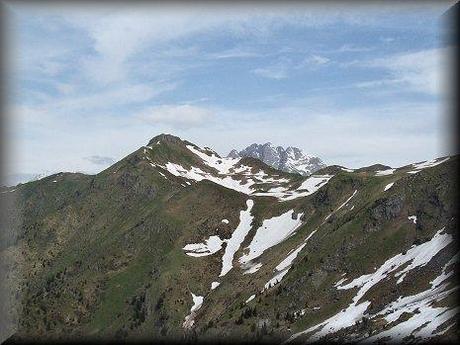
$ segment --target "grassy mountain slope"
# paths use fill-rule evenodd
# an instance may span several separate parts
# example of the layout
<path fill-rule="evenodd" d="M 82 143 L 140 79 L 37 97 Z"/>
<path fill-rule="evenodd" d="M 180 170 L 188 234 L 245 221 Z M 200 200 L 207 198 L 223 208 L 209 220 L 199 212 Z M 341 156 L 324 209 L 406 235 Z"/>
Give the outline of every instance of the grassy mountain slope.
<path fill-rule="evenodd" d="M 308 178 L 275 170 L 256 160 L 246 158 L 236 163 L 224 174 L 218 157 L 209 149 L 201 149 L 176 137 L 161 134 L 141 148 L 106 170 L 94 176 L 64 173 L 3 190 L 0 197 L 8 203 L 9 226 L 2 229 L 3 246 L 0 256 L 11 273 L 7 278 L 17 289 L 9 295 L 18 305 L 18 326 L 12 339 L 106 339 L 133 340 L 156 339 L 283 341 L 336 315 L 351 304 L 361 287 L 341 288 L 360 276 L 373 274 L 387 260 L 402 253 L 411 253 L 421 245 L 427 246 L 440 229 L 453 238 L 442 250 L 433 244 L 434 255 L 423 265 L 414 265 L 399 284 L 396 273 L 408 267 L 414 260 L 406 262 L 367 290 L 359 302 L 370 302 L 363 315 L 344 327 L 336 327 L 325 334 L 324 339 L 360 339 L 379 334 L 423 313 L 409 310 L 390 323 L 377 313 L 402 296 L 411 296 L 431 289 L 430 282 L 444 273 L 459 270 L 453 258 L 457 251 L 455 183 L 458 158 L 441 159 L 426 167 L 406 166 L 389 173 L 386 166 L 378 165 L 353 171 L 329 166 L 316 174 L 326 176 L 325 182 L 316 192 L 302 197 Z M 269 219 L 281 220 L 273 226 L 275 232 L 282 232 L 299 218 L 301 225 L 276 244 L 269 246 L 250 263 L 241 264 L 239 260 L 250 252 L 258 232 L 264 242 L 273 236 L 263 235 Z M 254 205 L 250 211 L 251 225 L 236 247 L 232 262 L 234 268 L 220 277 L 224 255 L 234 244 L 231 239 L 240 222 L 240 213 L 248 209 L 247 200 L 254 200 Z M 444 281 L 443 290 L 434 292 L 441 298 L 432 305 L 448 312 L 456 305 L 455 293 L 447 291 L 456 285 L 453 274 Z M 220 248 L 210 256 L 188 256 L 183 246 L 205 242 L 218 236 Z M 456 314 L 444 322 L 433 336 L 451 340 L 456 337 Z M 200 308 L 191 313 L 194 302 L 192 294 L 205 298 Z M 297 256 L 281 270 L 277 268 L 297 248 Z M 285 274 L 281 280 L 263 288 L 277 274 L 284 270 Z M 195 153 L 192 148 L 214 158 L 211 164 Z M 297 336 L 293 341 L 305 341 L 316 331 Z M 185 317 L 190 314 L 194 324 L 184 326 Z M 211 289 L 212 282 L 221 283 L 217 288 Z"/>

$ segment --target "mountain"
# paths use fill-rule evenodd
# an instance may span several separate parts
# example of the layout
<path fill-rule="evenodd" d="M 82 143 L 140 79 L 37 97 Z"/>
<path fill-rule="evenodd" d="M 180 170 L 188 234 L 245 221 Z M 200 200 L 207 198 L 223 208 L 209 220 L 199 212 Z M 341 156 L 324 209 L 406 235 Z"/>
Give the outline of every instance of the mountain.
<path fill-rule="evenodd" d="M 280 146 L 274 147 L 270 142 L 263 144 L 253 144 L 238 152 L 238 151 L 234 149 L 226 156 L 230 158 L 252 157 L 260 160 L 270 166 L 274 168 L 282 171 L 304 175 L 309 175 L 326 166 L 318 157 L 306 155 L 298 148 L 289 146 L 285 149 Z"/>
<path fill-rule="evenodd" d="M 11 187 L 16 185 L 20 183 L 25 183 L 41 179 L 42 178 L 52 174 L 51 172 L 44 172 L 42 173 L 37 174 L 31 173 L 27 173 L 11 174 L 7 175 L 5 179 L 5 183 L 2 182 L 2 185 L 7 187 Z"/>
<path fill-rule="evenodd" d="M 210 148 L 202 148 L 172 135 L 159 135 L 133 153 L 96 175 L 61 173 L 14 187 L 0 189 L 0 199 L 2 215 L 0 265 L 3 279 L 2 334 L 7 343 L 35 341 L 174 341 L 283 342 L 294 343 L 310 341 L 453 341 L 458 339 L 458 255 L 456 183 L 458 156 L 446 157 L 395 168 L 377 165 L 357 170 L 339 166 L 328 166 L 308 177 L 276 170 L 256 158 L 222 158 Z"/>

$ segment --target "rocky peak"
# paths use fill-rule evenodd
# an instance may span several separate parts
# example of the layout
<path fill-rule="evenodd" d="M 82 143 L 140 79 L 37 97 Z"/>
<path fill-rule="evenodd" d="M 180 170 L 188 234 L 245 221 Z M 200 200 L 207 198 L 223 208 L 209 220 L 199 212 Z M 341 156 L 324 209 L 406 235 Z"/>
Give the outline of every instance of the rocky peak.
<path fill-rule="evenodd" d="M 227 156 L 227 157 L 235 159 L 240 158 L 240 156 L 237 150 L 233 149 Z"/>
<path fill-rule="evenodd" d="M 158 142 L 163 143 L 172 143 L 174 144 L 183 143 L 183 140 L 180 138 L 176 136 L 169 134 L 161 134 L 154 137 L 149 141 L 148 146 L 158 143 Z"/>
<path fill-rule="evenodd" d="M 259 144 L 255 143 L 250 145 L 241 151 L 233 150 L 226 156 L 232 158 L 249 157 L 256 158 L 276 169 L 293 173 L 298 173 L 304 175 L 308 175 L 326 166 L 318 157 L 306 155 L 299 148 L 290 146 L 285 149 L 281 146 L 274 147 L 272 143 L 268 142 L 264 144 Z"/>
<path fill-rule="evenodd" d="M 300 149 L 295 147 L 289 146 L 285 151 L 287 156 L 293 159 L 300 159 L 306 157 Z"/>

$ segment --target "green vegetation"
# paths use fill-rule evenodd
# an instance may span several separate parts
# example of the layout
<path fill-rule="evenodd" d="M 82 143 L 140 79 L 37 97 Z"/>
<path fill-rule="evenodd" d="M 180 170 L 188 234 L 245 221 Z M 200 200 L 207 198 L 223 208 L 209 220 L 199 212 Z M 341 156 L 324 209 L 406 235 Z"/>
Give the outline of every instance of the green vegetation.
<path fill-rule="evenodd" d="M 239 212 L 245 209 L 248 196 L 206 181 L 182 187 L 183 179 L 166 173 L 167 178 L 160 175 L 161 168 L 151 167 L 150 161 L 163 165 L 170 161 L 178 162 L 187 168 L 204 164 L 179 141 L 170 136 L 158 136 L 148 144 L 154 149 L 141 148 L 98 175 L 59 174 L 19 186 L 11 213 L 18 225 L 9 231 L 19 234 L 7 248 L 2 248 L 1 256 L 18 257 L 21 275 L 12 277 L 20 286 L 17 296 L 22 308 L 17 336 L 20 340 L 41 337 L 64 339 L 96 338 L 139 339 L 181 339 L 184 335 L 190 339 L 283 340 L 293 332 L 303 330 L 324 320 L 347 306 L 356 290 L 336 290 L 333 286 L 343 274 L 354 278 L 372 271 L 388 258 L 427 240 L 444 225 L 450 233 L 456 227 L 448 222 L 457 215 L 454 199 L 457 158 L 414 175 L 406 173 L 410 168 L 401 169 L 388 176 L 375 176 L 378 165 L 348 173 L 337 167 L 327 167 L 322 172 L 336 175 L 324 187 L 310 196 L 285 202 L 269 197 L 255 197 L 253 228 L 235 256 L 234 267 L 225 277 L 219 278 L 223 249 L 214 255 L 196 258 L 185 255 L 182 249 L 185 244 L 202 242 L 214 234 L 228 240 L 239 221 Z M 291 210 L 304 213 L 303 224 L 292 237 L 266 251 L 257 261 L 264 265 L 254 274 L 244 274 L 236 262 L 263 220 Z M 436 276 L 450 256 L 443 254 L 436 267 L 429 265 L 407 275 L 411 284 L 402 284 L 396 289 L 387 281 L 378 291 L 372 289 L 366 296 L 377 309 L 388 298 L 420 291 Z M 275 267 L 315 231 L 280 283 L 261 293 L 264 284 L 273 277 Z M 195 316 L 193 329 L 185 333 L 182 324 L 192 305 L 192 293 L 204 297 L 204 303 Z M 253 159 L 245 158 L 243 163 L 289 179 L 295 188 L 305 177 L 276 171 Z M 213 281 L 222 282 L 216 290 L 209 290 Z M 338 209 L 356 190 L 357 194 L 343 207 Z M 406 218 L 417 214 L 417 225 Z M 387 192 L 383 190 L 389 182 L 396 182 Z M 372 326 L 360 322 L 363 331 Z M 250 303 L 244 303 L 253 294 L 257 295 Z M 224 218 L 229 220 L 229 224 L 221 223 Z"/>

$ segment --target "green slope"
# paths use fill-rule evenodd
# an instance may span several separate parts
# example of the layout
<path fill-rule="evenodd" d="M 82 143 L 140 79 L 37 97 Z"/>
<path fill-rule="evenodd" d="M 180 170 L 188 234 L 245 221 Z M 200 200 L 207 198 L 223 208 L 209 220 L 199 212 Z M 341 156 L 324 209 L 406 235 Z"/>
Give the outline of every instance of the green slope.
<path fill-rule="evenodd" d="M 371 272 L 388 258 L 410 249 L 412 245 L 427 242 L 442 227 L 456 236 L 455 180 L 458 158 L 454 157 L 443 163 L 410 175 L 411 167 L 404 167 L 387 176 L 376 176 L 374 172 L 387 167 L 374 166 L 349 172 L 337 167 L 330 167 L 317 174 L 333 174 L 334 178 L 312 195 L 282 202 L 272 197 L 249 196 L 206 180 L 184 184 L 187 180 L 160 167 L 169 162 L 181 164 L 185 168 L 197 167 L 212 173 L 216 172 L 185 147 L 192 144 L 167 134 L 152 139 L 146 147 L 141 148 L 104 171 L 94 176 L 65 173 L 17 186 L 14 192 L 5 191 L 0 197 L 16 199 L 10 206 L 11 227 L 2 230 L 2 236 L 10 238 L 0 254 L 16 273 L 7 278 L 19 286 L 14 298 L 20 306 L 18 325 L 14 339 L 111 339 L 138 340 L 153 339 L 244 340 L 285 340 L 291 335 L 321 322 L 348 306 L 356 291 L 335 289 L 334 284 L 344 275 L 355 278 Z M 291 237 L 265 251 L 257 261 L 264 265 L 254 274 L 245 274 L 236 262 L 264 220 L 292 210 L 303 214 L 302 225 Z M 396 286 L 394 280 L 387 279 L 365 295 L 372 303 L 370 310 L 377 311 L 399 296 L 406 296 L 425 290 L 455 253 L 457 247 L 452 243 L 426 266 L 410 271 L 404 283 Z M 235 255 L 234 267 L 225 277 L 219 278 L 224 247 L 214 255 L 199 257 L 186 256 L 182 249 L 186 244 L 202 242 L 213 235 L 229 240 L 238 223 L 240 211 L 245 210 L 247 198 L 254 200 L 252 228 Z M 308 240 L 281 282 L 261 293 L 264 286 L 273 276 L 275 267 L 313 231 L 314 235 Z M 293 189 L 307 178 L 277 171 L 254 159 L 245 159 L 240 163 L 252 167 L 253 174 L 260 170 L 288 179 Z M 331 335 L 338 340 L 350 333 L 367 334 L 385 329 L 388 325 L 372 321 Z M 196 313 L 193 329 L 183 329 L 184 319 L 193 304 L 191 293 L 204 297 L 204 303 Z M 446 305 L 455 306 L 455 298 L 445 298 Z M 455 326 L 444 337 L 456 337 Z M 215 290 L 210 289 L 213 280 L 222 284 Z M 342 208 L 338 209 L 355 191 L 356 195 Z M 417 215 L 417 225 L 407 219 L 412 215 Z M 247 304 L 243 303 L 253 294 L 257 296 Z M 385 192 L 384 187 L 393 182 L 393 186 Z M 229 219 L 229 224 L 222 223 L 222 219 Z"/>

